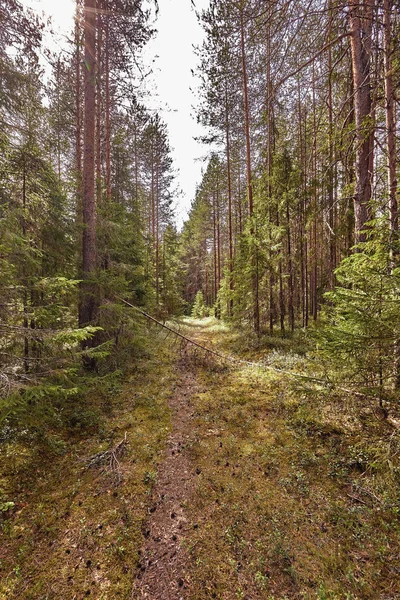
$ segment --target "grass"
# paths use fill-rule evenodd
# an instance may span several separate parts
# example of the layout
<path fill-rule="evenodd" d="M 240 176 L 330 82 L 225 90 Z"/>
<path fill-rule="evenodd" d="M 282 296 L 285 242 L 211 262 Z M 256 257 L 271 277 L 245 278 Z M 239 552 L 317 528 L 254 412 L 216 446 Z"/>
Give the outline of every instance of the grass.
<path fill-rule="evenodd" d="M 130 598 L 143 538 L 142 531 L 144 521 L 147 517 L 151 488 L 157 476 L 157 466 L 170 426 L 167 397 L 171 392 L 175 379 L 170 350 L 162 339 L 153 336 L 152 341 L 155 348 L 150 355 L 137 362 L 130 375 L 113 390 L 102 380 L 85 396 L 86 412 L 96 416 L 97 426 L 92 429 L 88 423 L 78 433 L 63 440 L 57 439 L 58 448 L 32 449 L 15 445 L 2 447 L 0 479 L 2 495 L 15 504 L 10 515 L 1 521 L 2 537 L 0 560 L 0 596 L 1 600 L 24 599 L 68 599 L 90 597 L 98 599 L 113 598 Z M 88 458 L 114 445 L 124 437 L 127 432 L 128 453 L 120 462 L 122 483 L 117 486 L 113 473 L 100 467 L 87 469 L 84 463 Z M 100 427 L 97 421 L 101 411 Z"/>

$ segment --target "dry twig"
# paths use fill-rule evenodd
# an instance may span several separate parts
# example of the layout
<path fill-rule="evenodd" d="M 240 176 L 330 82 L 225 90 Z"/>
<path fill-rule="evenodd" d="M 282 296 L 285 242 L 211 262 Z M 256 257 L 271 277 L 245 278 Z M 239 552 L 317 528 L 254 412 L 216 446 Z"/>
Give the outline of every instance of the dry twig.
<path fill-rule="evenodd" d="M 120 465 L 120 460 L 126 453 L 128 444 L 127 435 L 125 432 L 124 438 L 114 447 L 102 452 L 97 453 L 85 461 L 87 469 L 97 467 L 102 467 L 102 473 L 106 472 L 112 474 L 115 479 L 115 483 L 118 485 L 122 480 L 122 475 Z"/>

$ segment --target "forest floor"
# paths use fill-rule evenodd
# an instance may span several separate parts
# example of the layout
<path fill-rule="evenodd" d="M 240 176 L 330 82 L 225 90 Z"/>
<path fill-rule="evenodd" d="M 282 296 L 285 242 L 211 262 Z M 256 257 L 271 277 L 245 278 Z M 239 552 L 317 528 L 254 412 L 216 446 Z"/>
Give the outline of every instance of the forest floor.
<path fill-rule="evenodd" d="M 400 600 L 400 445 L 399 434 L 374 416 L 373 408 L 353 398 L 321 393 L 311 395 L 283 374 L 249 365 L 228 365 L 188 346 L 183 347 L 153 328 L 150 332 L 153 351 L 137 362 L 122 386 L 101 386 L 87 401 L 103 411 L 102 426 L 65 440 L 62 451 L 44 454 L 16 447 L 1 457 L 0 486 L 15 503 L 14 512 L 3 517 L 0 553 L 0 600 L 43 599 L 80 600 L 88 596 L 100 600 L 128 599 L 169 600 L 278 600 L 305 599 Z M 179 325 L 184 334 L 216 350 L 251 360 L 265 359 L 286 370 L 304 369 L 304 358 L 292 341 L 266 338 L 262 346 L 213 319 L 184 319 Z M 102 461 L 101 454 L 126 439 L 115 461 Z"/>

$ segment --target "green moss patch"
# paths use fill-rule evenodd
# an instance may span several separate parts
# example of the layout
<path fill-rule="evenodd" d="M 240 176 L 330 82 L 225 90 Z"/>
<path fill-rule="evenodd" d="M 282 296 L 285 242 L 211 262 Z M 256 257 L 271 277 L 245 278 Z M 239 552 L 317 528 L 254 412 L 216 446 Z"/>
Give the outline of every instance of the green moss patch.
<path fill-rule="evenodd" d="M 189 508 L 191 521 L 196 524 L 188 544 L 192 560 L 190 568 L 191 599 L 304 599 L 359 599 L 396 598 L 400 593 L 400 572 L 397 565 L 400 555 L 399 488 L 397 447 L 399 443 L 398 436 L 387 424 L 365 420 L 365 409 L 349 401 L 325 394 L 310 396 L 295 388 L 286 377 L 252 367 L 231 368 L 224 372 L 213 372 L 200 366 L 198 375 L 203 391 L 194 399 L 196 438 L 189 451 L 200 472 L 195 495 Z M 210 328 L 207 320 L 198 335 L 215 346 L 229 350 L 230 332 L 214 323 Z M 269 359 L 265 351 L 260 358 Z"/>
<path fill-rule="evenodd" d="M 167 399 L 175 380 L 172 355 L 161 339 L 153 338 L 153 353 L 136 364 L 133 372 L 112 389 L 100 380 L 85 397 L 85 414 L 77 412 L 74 430 L 65 433 L 64 439 L 59 438 L 59 451 L 46 445 L 45 449 L 4 446 L 1 458 L 1 492 L 15 504 L 1 520 L 2 534 L 0 592 L 1 600 L 46 598 L 69 600 L 87 597 L 102 599 L 130 598 L 143 538 L 142 533 L 143 522 L 147 518 L 151 488 L 156 478 L 158 461 L 170 428 L 170 420 Z M 108 463 L 88 468 L 88 458 L 115 446 L 126 435 L 126 453 L 111 467 Z M 97 425 L 93 428 L 85 422 L 91 414 Z"/>

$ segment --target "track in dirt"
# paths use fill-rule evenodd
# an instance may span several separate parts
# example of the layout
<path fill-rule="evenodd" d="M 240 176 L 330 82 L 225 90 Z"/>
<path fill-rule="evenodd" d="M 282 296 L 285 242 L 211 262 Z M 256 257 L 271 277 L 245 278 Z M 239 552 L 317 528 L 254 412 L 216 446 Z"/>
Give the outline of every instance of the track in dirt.
<path fill-rule="evenodd" d="M 149 520 L 146 525 L 145 535 L 146 541 L 141 553 L 140 571 L 136 581 L 136 591 L 139 598 L 151 600 L 178 600 L 185 598 L 189 583 L 186 576 L 187 552 L 182 542 L 193 525 L 189 523 L 185 514 L 185 506 L 192 494 L 196 476 L 196 472 L 187 455 L 186 447 L 192 435 L 190 422 L 192 417 L 191 397 L 198 390 L 194 373 L 185 368 L 169 400 L 172 428 L 159 469 L 157 481 L 153 489 Z"/>

